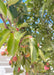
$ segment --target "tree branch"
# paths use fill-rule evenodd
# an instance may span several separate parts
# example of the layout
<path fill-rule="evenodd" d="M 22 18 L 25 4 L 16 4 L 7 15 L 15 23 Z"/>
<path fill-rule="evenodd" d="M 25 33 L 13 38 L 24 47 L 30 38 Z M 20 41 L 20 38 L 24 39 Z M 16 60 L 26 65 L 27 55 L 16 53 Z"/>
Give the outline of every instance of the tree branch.
<path fill-rule="evenodd" d="M 10 22 L 9 18 L 6 19 L 9 21 L 10 27 L 11 25 L 11 20 Z"/>
<path fill-rule="evenodd" d="M 6 29 L 7 28 L 8 30 L 8 27 L 1 13 L 0 16 L 4 23 Z"/>

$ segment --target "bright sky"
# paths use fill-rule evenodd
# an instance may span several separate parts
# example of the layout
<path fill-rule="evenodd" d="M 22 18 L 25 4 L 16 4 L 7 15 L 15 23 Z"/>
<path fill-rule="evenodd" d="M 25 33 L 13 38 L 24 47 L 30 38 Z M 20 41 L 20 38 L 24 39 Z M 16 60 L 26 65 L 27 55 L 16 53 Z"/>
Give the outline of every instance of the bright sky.
<path fill-rule="evenodd" d="M 23 0 L 24 3 L 26 0 Z"/>

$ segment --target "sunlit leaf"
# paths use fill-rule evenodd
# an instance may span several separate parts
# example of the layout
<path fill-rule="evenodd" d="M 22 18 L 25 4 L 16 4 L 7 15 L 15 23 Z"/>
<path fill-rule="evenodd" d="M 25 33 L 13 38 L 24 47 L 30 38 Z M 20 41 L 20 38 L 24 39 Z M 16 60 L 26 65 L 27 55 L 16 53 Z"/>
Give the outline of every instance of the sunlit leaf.
<path fill-rule="evenodd" d="M 19 29 L 23 27 L 28 27 L 28 24 L 26 23 L 22 23 L 24 24 L 18 25 Z"/>
<path fill-rule="evenodd" d="M 9 54 L 14 55 L 16 51 L 18 48 L 18 41 L 14 38 L 14 34 L 12 33 L 10 33 L 10 37 L 8 42 L 7 49 L 9 53 Z"/>
<path fill-rule="evenodd" d="M 46 61 L 45 57 L 43 53 L 39 48 L 39 53 L 40 57 L 44 60 L 45 63 Z"/>
<path fill-rule="evenodd" d="M 10 6 L 18 2 L 20 0 L 8 0 L 8 5 Z"/>
<path fill-rule="evenodd" d="M 31 62 L 35 62 L 38 56 L 38 49 L 35 44 L 36 44 L 33 38 L 31 38 L 30 41 L 30 46 L 31 58 Z"/>
<path fill-rule="evenodd" d="M 13 21 L 13 17 L 10 11 L 9 10 L 8 8 L 7 11 L 7 16 L 10 20 L 12 22 Z"/>
<path fill-rule="evenodd" d="M 1 37 L 0 38 L 1 38 L 0 43 L 0 49 L 3 44 L 7 39 L 10 33 L 10 31 L 9 30 L 5 30 L 5 32 L 1 33 Z"/>
<path fill-rule="evenodd" d="M 16 40 L 20 42 L 20 39 L 24 36 L 26 32 L 23 33 L 17 32 L 16 31 L 14 36 Z"/>
<path fill-rule="evenodd" d="M 1 12 L 5 14 L 3 15 L 7 15 L 7 9 L 4 3 L 0 0 L 0 12 L 3 11 Z"/>

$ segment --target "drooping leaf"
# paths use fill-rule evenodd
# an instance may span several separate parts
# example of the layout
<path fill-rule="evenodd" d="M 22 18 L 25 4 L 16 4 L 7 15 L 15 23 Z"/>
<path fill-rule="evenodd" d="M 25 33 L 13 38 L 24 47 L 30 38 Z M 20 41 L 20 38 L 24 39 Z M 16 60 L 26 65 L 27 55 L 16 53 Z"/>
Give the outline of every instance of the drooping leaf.
<path fill-rule="evenodd" d="M 9 36 L 10 32 L 9 30 L 4 30 L 2 34 L 1 32 L 1 36 L 0 39 L 1 37 L 0 42 L 0 49 L 1 47 L 5 41 L 6 41 L 8 36 Z"/>
<path fill-rule="evenodd" d="M 44 60 L 45 63 L 46 61 L 45 57 L 43 53 L 39 48 L 39 53 L 40 57 Z"/>
<path fill-rule="evenodd" d="M 30 46 L 31 58 L 31 63 L 35 62 L 37 58 L 38 54 L 38 50 L 35 44 L 36 44 L 33 38 L 31 38 L 30 41 Z"/>
<path fill-rule="evenodd" d="M 18 41 L 14 38 L 14 34 L 12 33 L 10 33 L 10 37 L 8 41 L 7 49 L 9 53 L 9 54 L 14 55 L 18 47 Z"/>
<path fill-rule="evenodd" d="M 44 14 L 44 12 L 46 4 L 45 2 L 42 7 L 42 17 Z"/>
<path fill-rule="evenodd" d="M 0 12 L 4 13 L 5 17 L 7 14 L 7 9 L 4 3 L 0 0 Z"/>
<path fill-rule="evenodd" d="M 28 24 L 26 22 L 20 25 L 18 25 L 19 29 L 23 27 L 28 27 Z"/>
<path fill-rule="evenodd" d="M 14 55 L 18 48 L 18 47 L 21 37 L 24 37 L 22 36 L 26 33 L 14 32 L 16 33 L 11 33 L 10 36 L 8 43 L 8 47 L 7 48 L 8 52 L 12 55 Z"/>
<path fill-rule="evenodd" d="M 23 37 L 26 32 L 22 33 L 18 32 L 15 32 L 15 38 L 18 42 L 19 43 L 21 38 Z"/>

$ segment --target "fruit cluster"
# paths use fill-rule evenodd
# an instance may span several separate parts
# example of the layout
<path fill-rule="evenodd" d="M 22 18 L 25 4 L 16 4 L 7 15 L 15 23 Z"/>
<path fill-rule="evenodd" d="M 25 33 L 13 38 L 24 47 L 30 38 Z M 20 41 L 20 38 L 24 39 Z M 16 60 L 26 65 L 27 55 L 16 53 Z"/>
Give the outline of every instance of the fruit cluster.
<path fill-rule="evenodd" d="M 1 55 L 8 55 L 9 54 L 6 48 L 4 52 L 3 50 L 1 53 Z"/>
<path fill-rule="evenodd" d="M 49 70 L 50 68 L 48 61 L 45 66 L 44 64 L 44 70 Z"/>
<path fill-rule="evenodd" d="M 9 61 L 9 65 L 13 65 L 12 64 L 17 62 L 17 56 L 16 55 Z M 20 72 L 20 67 L 18 67 L 18 72 Z"/>

